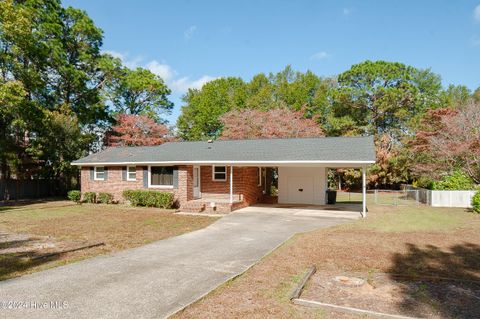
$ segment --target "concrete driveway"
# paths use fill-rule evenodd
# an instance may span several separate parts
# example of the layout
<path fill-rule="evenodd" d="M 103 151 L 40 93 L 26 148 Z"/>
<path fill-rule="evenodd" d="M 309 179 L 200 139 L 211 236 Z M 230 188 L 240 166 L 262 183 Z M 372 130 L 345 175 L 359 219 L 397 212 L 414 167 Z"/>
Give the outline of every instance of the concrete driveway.
<path fill-rule="evenodd" d="M 314 209 L 288 208 L 279 208 L 265 206 L 245 208 L 222 218 L 213 224 L 203 229 L 114 254 L 95 258 L 6 281 L 0 282 L 0 318 L 162 318 L 167 317 L 203 296 L 227 280 L 244 272 L 262 257 L 296 233 L 336 225 L 359 217 L 359 213 L 351 213 L 322 212 Z M 6 306 L 16 308 L 8 310 Z"/>

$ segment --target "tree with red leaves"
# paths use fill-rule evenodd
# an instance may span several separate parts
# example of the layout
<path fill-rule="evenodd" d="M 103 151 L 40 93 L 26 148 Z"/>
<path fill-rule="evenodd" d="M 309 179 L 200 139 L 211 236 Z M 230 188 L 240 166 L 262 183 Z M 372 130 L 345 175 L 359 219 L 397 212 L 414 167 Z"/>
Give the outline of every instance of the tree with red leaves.
<path fill-rule="evenodd" d="M 430 176 L 437 180 L 442 174 L 448 174 L 456 170 L 461 170 L 476 182 L 480 184 L 480 102 L 469 101 L 466 105 L 462 106 L 457 109 L 438 109 L 429 111 L 423 121 L 423 126 L 422 130 L 418 131 L 412 144 L 412 148 L 417 155 L 415 169 L 417 173 Z"/>
<path fill-rule="evenodd" d="M 141 115 L 119 114 L 116 119 L 118 123 L 110 129 L 112 130 L 107 135 L 107 146 L 142 146 L 159 145 L 171 140 L 173 139 L 169 134 L 169 130 L 165 125 L 156 123 L 155 121 L 147 116 Z"/>
<path fill-rule="evenodd" d="M 324 132 L 314 118 L 310 119 L 304 117 L 304 110 L 296 111 L 286 108 L 277 108 L 266 111 L 255 109 L 249 109 L 233 110 L 226 113 L 219 118 L 223 126 L 223 130 L 221 134 L 220 139 L 224 140 L 274 138 L 289 138 L 314 137 L 325 136 Z"/>

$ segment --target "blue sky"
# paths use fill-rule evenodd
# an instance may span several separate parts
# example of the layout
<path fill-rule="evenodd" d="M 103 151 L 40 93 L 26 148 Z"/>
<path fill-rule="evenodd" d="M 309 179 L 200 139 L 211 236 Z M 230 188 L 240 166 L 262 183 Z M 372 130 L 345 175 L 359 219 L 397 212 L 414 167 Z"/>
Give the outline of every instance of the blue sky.
<path fill-rule="evenodd" d="M 480 86 L 480 0 L 442 1 L 289 1 L 282 0 L 270 1 L 217 1 L 91 0 L 67 0 L 62 3 L 85 10 L 98 26 L 104 30 L 104 50 L 121 57 L 127 65 L 147 67 L 164 78 L 173 92 L 171 99 L 175 104 L 175 109 L 168 119 L 173 124 L 178 116 L 182 96 L 189 87 L 199 87 L 208 80 L 224 76 L 238 76 L 248 80 L 259 72 L 277 72 L 289 64 L 296 70 L 305 71 L 310 70 L 321 76 L 335 75 L 348 69 L 351 65 L 367 59 L 397 61 L 421 68 L 429 68 L 442 76 L 443 84 L 463 84 L 473 90 Z"/>

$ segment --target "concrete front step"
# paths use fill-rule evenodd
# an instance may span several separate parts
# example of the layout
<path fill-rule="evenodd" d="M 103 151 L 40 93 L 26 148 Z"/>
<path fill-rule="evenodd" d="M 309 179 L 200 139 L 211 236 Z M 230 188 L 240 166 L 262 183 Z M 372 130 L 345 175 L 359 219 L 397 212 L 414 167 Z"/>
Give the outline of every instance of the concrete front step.
<path fill-rule="evenodd" d="M 233 203 L 225 202 L 218 202 L 214 200 L 210 201 L 206 200 L 193 200 L 187 202 L 180 207 L 180 212 L 195 213 L 202 213 L 213 214 L 218 213 L 223 214 L 232 212 L 233 210 L 245 207 L 247 205 L 242 201 L 238 201 Z"/>

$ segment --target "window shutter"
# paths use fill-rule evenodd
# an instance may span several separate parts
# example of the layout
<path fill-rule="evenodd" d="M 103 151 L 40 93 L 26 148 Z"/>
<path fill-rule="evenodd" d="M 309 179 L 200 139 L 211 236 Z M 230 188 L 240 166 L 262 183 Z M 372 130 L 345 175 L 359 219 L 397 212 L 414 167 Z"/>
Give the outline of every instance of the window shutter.
<path fill-rule="evenodd" d="M 144 188 L 148 188 L 148 167 L 144 167 L 143 170 L 143 186 Z"/>
<path fill-rule="evenodd" d="M 173 170 L 173 187 L 174 189 L 178 189 L 178 169 L 176 166 Z"/>
<path fill-rule="evenodd" d="M 104 167 L 104 180 L 108 180 L 108 168 L 106 167 Z"/>
<path fill-rule="evenodd" d="M 94 167 L 90 167 L 90 180 L 94 180 Z"/>
<path fill-rule="evenodd" d="M 127 177 L 127 167 L 122 167 L 122 181 L 126 181 Z"/>

